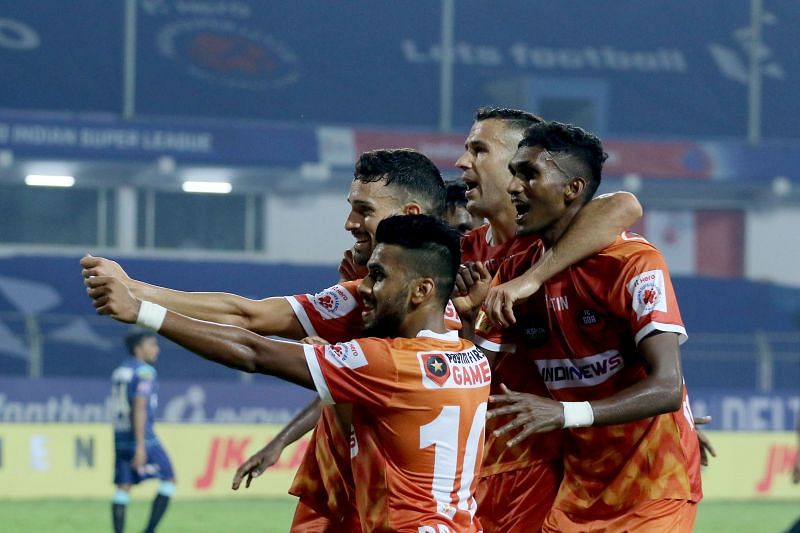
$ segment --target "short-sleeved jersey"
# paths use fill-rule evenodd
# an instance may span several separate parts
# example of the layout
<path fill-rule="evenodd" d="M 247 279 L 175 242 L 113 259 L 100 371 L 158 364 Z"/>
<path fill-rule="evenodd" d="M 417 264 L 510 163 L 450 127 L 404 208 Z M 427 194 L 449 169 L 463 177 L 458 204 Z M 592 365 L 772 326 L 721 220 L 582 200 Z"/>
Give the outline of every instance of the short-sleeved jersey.
<path fill-rule="evenodd" d="M 466 233 L 461 239 L 461 256 L 462 262 L 469 262 L 482 261 L 493 277 L 495 275 L 500 265 L 508 258 L 527 251 L 533 245 L 541 245 L 541 241 L 537 235 L 518 236 L 501 244 L 492 244 L 492 234 L 490 224 L 485 224 Z"/>
<path fill-rule="evenodd" d="M 343 510 L 352 507 L 352 498 L 347 497 L 352 491 L 353 481 L 349 466 L 349 446 L 341 445 L 342 437 L 336 427 L 334 414 L 331 408 L 323 408 L 323 414 L 312 435 L 309 447 L 294 478 L 290 493 L 299 497 L 308 505 L 325 515 L 334 517 L 345 515 Z M 286 297 L 307 335 L 319 336 L 332 343 L 344 342 L 360 337 L 364 325 L 361 314 L 363 301 L 357 289 L 362 280 L 354 280 L 335 285 L 313 295 L 305 294 Z M 452 303 L 448 303 L 445 312 L 445 323 L 449 329 L 461 329 L 461 321 Z"/>
<path fill-rule="evenodd" d="M 363 309 L 363 301 L 357 290 L 363 279 L 351 281 L 346 281 L 323 290 L 315 294 L 302 294 L 286 297 L 294 312 L 308 336 L 318 336 L 332 343 L 343 342 L 361 337 L 363 327 L 362 313 Z M 452 330 L 461 330 L 461 321 L 452 302 L 448 302 L 445 311 L 445 325 Z"/>
<path fill-rule="evenodd" d="M 636 349 L 638 342 L 652 332 L 671 332 L 679 335 L 681 342 L 687 338 L 666 264 L 658 250 L 637 234 L 624 233 L 609 247 L 554 277 L 528 303 L 527 314 L 520 325 L 527 335 L 521 339 L 518 332 L 493 330 L 482 320 L 475 342 L 489 349 L 517 344 L 517 355 L 532 358 L 552 398 L 561 401 L 589 401 L 607 398 L 645 379 L 648 370 Z M 564 432 L 564 480 L 554 506 L 567 512 L 594 515 L 621 511 L 648 499 L 681 499 L 697 501 L 702 497 L 699 473 L 699 449 L 687 400 L 682 410 L 620 425 L 572 429 Z M 500 283 L 512 279 L 530 267 L 532 256 L 516 258 L 502 265 L 494 283 Z"/>
<path fill-rule="evenodd" d="M 145 426 L 145 446 L 158 444 L 158 440 L 154 432 L 153 426 L 157 404 L 157 377 L 155 368 L 131 356 L 112 372 L 112 416 L 115 438 L 115 445 L 117 449 L 135 449 L 135 441 L 133 423 L 134 397 L 143 397 L 147 399 L 147 418 Z"/>
<path fill-rule="evenodd" d="M 513 416 L 501 416 L 487 420 L 485 453 L 480 476 L 484 477 L 529 466 L 538 461 L 556 461 L 561 459 L 561 431 L 556 431 L 535 435 L 521 444 L 510 447 L 506 444 L 513 436 L 508 434 L 496 437 L 493 432 L 512 420 Z M 544 251 L 543 243 L 537 235 L 518 236 L 500 245 L 493 245 L 490 225 L 486 224 L 467 233 L 462 239 L 462 261 L 482 261 L 493 277 L 506 260 L 526 253 L 531 263 L 539 259 Z M 527 358 L 508 353 L 499 353 L 495 359 L 492 370 L 493 375 L 492 394 L 500 394 L 500 384 L 504 384 L 511 390 L 546 396 L 547 390 L 533 361 Z"/>
<path fill-rule="evenodd" d="M 425 330 L 413 339 L 361 339 L 325 346 L 305 346 L 307 362 L 318 393 L 325 403 L 352 404 L 351 464 L 356 487 L 355 501 L 364 531 L 479 531 L 475 516 L 476 477 L 483 448 L 485 416 L 491 373 L 487 359 L 471 342 L 459 339 L 455 331 L 439 334 Z"/>

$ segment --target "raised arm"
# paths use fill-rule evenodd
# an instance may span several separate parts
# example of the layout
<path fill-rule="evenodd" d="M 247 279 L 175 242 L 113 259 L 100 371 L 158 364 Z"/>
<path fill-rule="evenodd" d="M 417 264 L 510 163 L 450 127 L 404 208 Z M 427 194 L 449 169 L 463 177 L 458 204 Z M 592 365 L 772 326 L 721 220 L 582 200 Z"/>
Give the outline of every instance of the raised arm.
<path fill-rule="evenodd" d="M 162 322 L 160 317 L 155 321 L 162 323 L 158 327 L 148 324 L 162 335 L 205 359 L 246 372 L 272 375 L 310 389 L 315 389 L 301 344 L 267 339 L 240 327 L 211 323 L 187 317 L 172 311 L 165 311 Z M 143 305 L 119 279 L 102 276 L 88 277 L 85 282 L 98 314 L 107 315 L 122 322 L 136 323 Z M 152 310 L 153 303 L 146 302 L 145 307 Z"/>
<path fill-rule="evenodd" d="M 509 442 L 509 446 L 515 445 L 533 433 L 544 432 L 563 428 L 620 424 L 678 410 L 682 404 L 683 384 L 677 334 L 669 332 L 657 332 L 643 339 L 638 346 L 638 351 L 650 369 L 645 379 L 605 399 L 588 402 L 561 402 L 535 395 L 514 392 L 504 388 L 504 394 L 491 396 L 490 401 L 507 405 L 490 410 L 487 414 L 489 418 L 505 414 L 517 414 L 515 419 L 496 431 L 497 436 L 519 428 L 523 429 Z"/>
<path fill-rule="evenodd" d="M 290 304 L 285 298 L 277 297 L 255 300 L 228 293 L 210 292 L 185 292 L 152 285 L 129 277 L 118 263 L 109 259 L 87 255 L 80 261 L 84 278 L 95 276 L 110 276 L 118 279 L 140 300 L 153 302 L 185 316 L 217 323 L 237 326 L 264 335 L 272 335 L 299 340 L 307 335 L 294 313 Z"/>
<path fill-rule="evenodd" d="M 558 273 L 612 244 L 619 234 L 630 227 L 642 217 L 643 211 L 638 199 L 631 193 L 622 191 L 598 196 L 586 204 L 577 214 L 564 234 L 541 258 L 533 267 L 515 279 L 491 289 L 486 298 L 485 307 L 490 318 L 495 322 L 505 327 L 515 322 L 512 310 L 513 304 L 532 295 L 548 280 Z"/>

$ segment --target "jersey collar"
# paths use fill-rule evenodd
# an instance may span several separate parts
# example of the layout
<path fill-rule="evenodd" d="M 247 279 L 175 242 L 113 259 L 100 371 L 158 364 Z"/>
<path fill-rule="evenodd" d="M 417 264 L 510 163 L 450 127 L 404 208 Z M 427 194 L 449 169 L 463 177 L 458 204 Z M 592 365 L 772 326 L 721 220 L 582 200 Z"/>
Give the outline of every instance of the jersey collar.
<path fill-rule="evenodd" d="M 430 330 L 421 330 L 417 335 L 417 337 L 425 337 L 432 338 L 444 341 L 453 342 L 457 342 L 459 339 L 458 332 L 454 330 L 450 330 L 446 333 L 437 333 Z"/>

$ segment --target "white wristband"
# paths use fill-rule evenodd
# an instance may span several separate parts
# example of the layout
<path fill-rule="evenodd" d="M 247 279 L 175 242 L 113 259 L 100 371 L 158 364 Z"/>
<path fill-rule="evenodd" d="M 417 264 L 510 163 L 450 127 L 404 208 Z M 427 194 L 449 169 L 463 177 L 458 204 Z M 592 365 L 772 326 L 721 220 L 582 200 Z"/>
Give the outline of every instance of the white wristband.
<path fill-rule="evenodd" d="M 157 304 L 147 301 L 142 301 L 140 307 L 136 322 L 137 325 L 157 332 L 163 324 L 167 309 Z"/>
<path fill-rule="evenodd" d="M 588 401 L 582 402 L 561 402 L 564 413 L 564 423 L 563 428 L 589 427 L 594 423 L 593 409 Z"/>

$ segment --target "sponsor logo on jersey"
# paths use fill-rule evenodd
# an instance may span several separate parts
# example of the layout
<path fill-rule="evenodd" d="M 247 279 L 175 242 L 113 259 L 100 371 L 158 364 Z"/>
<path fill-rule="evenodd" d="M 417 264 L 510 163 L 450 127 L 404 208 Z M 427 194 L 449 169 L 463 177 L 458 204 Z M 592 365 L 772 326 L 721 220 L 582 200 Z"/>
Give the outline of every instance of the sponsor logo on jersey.
<path fill-rule="evenodd" d="M 314 295 L 309 298 L 309 299 L 314 308 L 324 320 L 335 319 L 346 315 L 356 308 L 357 302 L 355 298 L 347 289 L 340 285 L 336 285 Z"/>
<path fill-rule="evenodd" d="M 603 323 L 603 319 L 598 313 L 593 310 L 589 309 L 585 309 L 580 312 L 579 321 L 580 325 L 587 327 L 595 327 L 599 326 Z"/>
<path fill-rule="evenodd" d="M 447 352 L 443 351 L 431 352 L 421 352 L 417 353 L 422 373 L 423 386 L 428 389 L 451 388 L 478 388 L 489 384 L 491 380 L 491 370 L 487 359 L 476 347 L 459 352 Z"/>
<path fill-rule="evenodd" d="M 577 359 L 552 359 L 535 361 L 543 380 L 548 388 L 552 390 L 579 387 L 589 387 L 598 385 L 604 382 L 624 368 L 624 358 L 617 350 L 610 350 L 605 352 Z"/>
<path fill-rule="evenodd" d="M 542 325 L 526 324 L 519 327 L 521 342 L 528 346 L 535 347 L 543 345 L 547 340 L 549 336 L 548 329 Z"/>
<path fill-rule="evenodd" d="M 325 353 L 325 357 L 330 363 L 339 368 L 345 368 L 356 369 L 367 365 L 368 362 L 359 344 L 354 341 L 342 343 L 324 346 Z"/>
<path fill-rule="evenodd" d="M 564 311 L 569 309 L 568 296 L 557 296 L 559 295 L 551 297 L 549 295 L 547 298 L 547 304 L 549 308 L 555 311 Z"/>
<path fill-rule="evenodd" d="M 666 301 L 664 275 L 663 271 L 659 269 L 645 272 L 638 275 L 628 282 L 627 289 L 632 296 L 632 305 L 638 320 L 654 311 L 667 312 L 667 305 Z"/>

